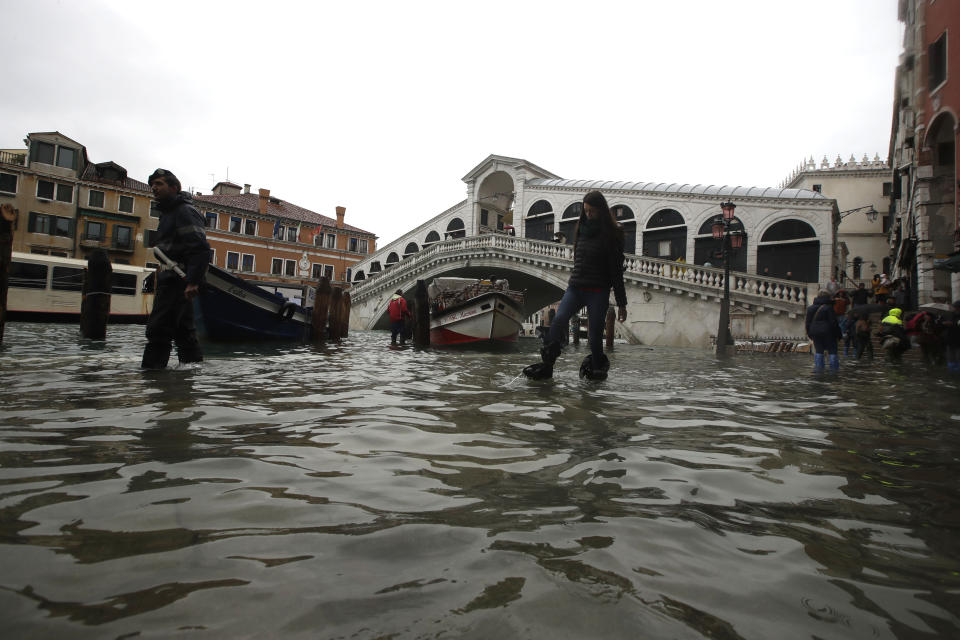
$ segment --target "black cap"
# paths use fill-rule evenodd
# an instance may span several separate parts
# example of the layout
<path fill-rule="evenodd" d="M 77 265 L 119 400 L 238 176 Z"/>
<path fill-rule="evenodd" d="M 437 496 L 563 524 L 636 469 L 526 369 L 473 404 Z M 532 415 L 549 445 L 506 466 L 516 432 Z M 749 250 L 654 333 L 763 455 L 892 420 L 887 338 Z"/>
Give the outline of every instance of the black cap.
<path fill-rule="evenodd" d="M 163 178 L 166 183 L 171 186 L 174 186 L 179 189 L 180 187 L 180 182 L 173 172 L 158 167 L 148 178 L 148 185 L 158 178 Z"/>

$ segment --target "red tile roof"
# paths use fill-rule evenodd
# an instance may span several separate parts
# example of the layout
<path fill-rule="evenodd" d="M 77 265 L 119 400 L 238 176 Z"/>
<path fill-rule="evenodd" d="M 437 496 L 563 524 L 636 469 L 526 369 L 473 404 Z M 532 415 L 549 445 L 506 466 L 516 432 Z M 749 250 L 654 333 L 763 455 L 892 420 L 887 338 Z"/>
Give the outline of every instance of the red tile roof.
<path fill-rule="evenodd" d="M 336 228 L 336 219 L 325 216 L 274 197 L 270 195 L 266 214 L 284 220 L 305 222 L 316 225 L 321 225 Z M 192 199 L 199 204 L 206 203 L 230 207 L 253 213 L 259 213 L 259 195 L 252 193 L 245 193 L 233 195 L 222 194 L 196 195 Z M 351 231 L 371 235 L 375 235 L 368 231 L 349 225 L 344 224 L 344 229 Z"/>

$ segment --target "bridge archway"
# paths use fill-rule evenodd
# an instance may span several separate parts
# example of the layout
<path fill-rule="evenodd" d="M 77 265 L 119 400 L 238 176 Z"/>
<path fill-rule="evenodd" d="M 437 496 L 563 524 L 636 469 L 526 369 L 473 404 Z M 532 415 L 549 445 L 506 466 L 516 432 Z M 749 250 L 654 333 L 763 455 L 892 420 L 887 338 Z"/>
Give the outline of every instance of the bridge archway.
<path fill-rule="evenodd" d="M 636 251 L 636 234 L 637 226 L 635 216 L 633 211 L 628 205 L 618 204 L 611 208 L 615 218 L 623 227 L 624 237 L 624 252 L 628 254 L 634 254 Z"/>
<path fill-rule="evenodd" d="M 718 214 L 706 220 L 701 226 L 694 240 L 694 264 L 703 265 L 709 263 L 713 266 L 718 267 L 722 265 L 722 259 L 721 242 L 713 237 L 712 230 L 714 224 L 722 221 L 722 215 Z M 745 272 L 747 268 L 747 261 L 749 236 L 744 239 L 742 247 L 731 254 L 730 268 L 735 271 Z M 741 220 L 735 217 L 733 223 L 743 224 Z"/>
<path fill-rule="evenodd" d="M 662 209 L 653 214 L 647 223 L 643 236 L 643 255 L 671 260 L 686 259 L 687 231 L 686 223 L 681 213 L 673 209 Z"/>
<path fill-rule="evenodd" d="M 787 219 L 776 222 L 762 233 L 757 250 L 757 275 L 807 282 L 817 282 L 819 278 L 820 243 L 813 227 L 807 222 L 797 219 Z"/>
<path fill-rule="evenodd" d="M 419 252 L 419 248 L 415 242 L 409 242 L 406 247 L 404 251 L 403 257 L 404 259 Z"/>
<path fill-rule="evenodd" d="M 448 239 L 462 238 L 466 236 L 464 221 L 458 217 L 454 218 L 448 223 L 445 234 L 445 238 Z"/>
<path fill-rule="evenodd" d="M 562 214 L 558 232 L 564 234 L 565 238 L 565 244 L 573 244 L 577 223 L 583 211 L 583 206 L 581 200 L 568 205 Z"/>
<path fill-rule="evenodd" d="M 494 171 L 483 179 L 478 188 L 477 193 L 478 217 L 479 227 L 477 231 L 497 230 L 502 231 L 505 225 L 513 225 L 513 210 L 515 194 L 515 188 L 513 178 L 506 171 Z"/>
<path fill-rule="evenodd" d="M 524 220 L 524 237 L 534 240 L 542 240 L 553 241 L 554 214 L 552 205 L 549 201 L 542 199 L 536 201 L 529 209 Z"/>

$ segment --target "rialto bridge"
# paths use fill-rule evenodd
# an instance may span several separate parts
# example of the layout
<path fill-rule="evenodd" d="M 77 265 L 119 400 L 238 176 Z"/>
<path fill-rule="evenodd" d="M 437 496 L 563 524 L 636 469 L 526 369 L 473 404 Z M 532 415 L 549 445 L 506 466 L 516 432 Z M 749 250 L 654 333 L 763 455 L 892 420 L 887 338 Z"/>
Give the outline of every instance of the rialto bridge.
<path fill-rule="evenodd" d="M 595 188 L 603 192 L 625 231 L 627 255 L 625 277 L 628 301 L 628 321 L 617 329 L 628 340 L 645 344 L 707 346 L 716 332 L 723 289 L 723 268 L 716 256 L 718 244 L 710 232 L 721 202 L 729 200 L 737 204 L 736 216 L 748 233 L 745 245 L 731 258 L 731 315 L 734 334 L 757 337 L 803 335 L 803 311 L 820 283 L 828 282 L 833 271 L 838 213 L 835 201 L 809 190 L 575 180 L 564 180 L 524 160 L 491 155 L 462 179 L 467 185 L 467 198 L 373 253 L 353 268 L 351 329 L 386 328 L 386 308 L 390 297 L 398 288 L 410 299 L 417 280 L 445 276 L 508 278 L 511 288 L 525 290 L 528 315 L 560 299 L 572 269 L 572 236 L 584 193 Z"/>

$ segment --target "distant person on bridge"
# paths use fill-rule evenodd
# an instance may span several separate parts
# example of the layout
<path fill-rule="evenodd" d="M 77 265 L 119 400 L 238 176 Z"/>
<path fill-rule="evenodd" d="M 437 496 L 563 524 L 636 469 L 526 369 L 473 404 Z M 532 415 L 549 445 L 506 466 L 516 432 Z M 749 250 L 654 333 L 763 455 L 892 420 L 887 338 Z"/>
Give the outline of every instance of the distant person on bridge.
<path fill-rule="evenodd" d="M 402 346 L 405 342 L 404 322 L 406 318 L 411 317 L 406 301 L 402 294 L 402 290 L 398 289 L 392 297 L 388 307 L 388 311 L 391 323 L 391 344 L 396 345 L 398 334 L 400 337 L 400 343 Z"/>
<path fill-rule="evenodd" d="M 527 366 L 522 373 L 533 379 L 552 378 L 554 363 L 560 354 L 563 337 L 571 317 L 586 305 L 588 316 L 588 337 L 591 354 L 581 363 L 580 376 L 592 379 L 605 379 L 609 368 L 609 360 L 603 352 L 603 334 L 611 287 L 614 292 L 620 323 L 627 318 L 626 299 L 623 275 L 624 269 L 624 240 L 623 227 L 615 219 L 604 196 L 598 191 L 591 191 L 583 197 L 583 208 L 574 235 L 574 265 L 568 284 L 541 350 L 542 362 Z"/>

